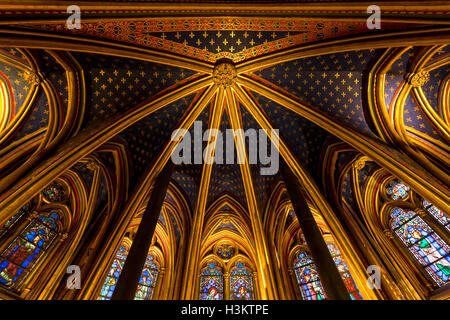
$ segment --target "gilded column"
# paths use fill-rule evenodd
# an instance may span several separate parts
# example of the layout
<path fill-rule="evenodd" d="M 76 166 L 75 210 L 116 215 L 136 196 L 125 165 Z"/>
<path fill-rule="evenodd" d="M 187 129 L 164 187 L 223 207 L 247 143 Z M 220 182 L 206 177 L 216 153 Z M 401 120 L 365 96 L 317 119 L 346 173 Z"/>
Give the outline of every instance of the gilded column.
<path fill-rule="evenodd" d="M 223 299 L 226 300 L 231 300 L 230 293 L 230 284 L 229 273 L 225 273 L 224 276 L 224 295 Z"/>

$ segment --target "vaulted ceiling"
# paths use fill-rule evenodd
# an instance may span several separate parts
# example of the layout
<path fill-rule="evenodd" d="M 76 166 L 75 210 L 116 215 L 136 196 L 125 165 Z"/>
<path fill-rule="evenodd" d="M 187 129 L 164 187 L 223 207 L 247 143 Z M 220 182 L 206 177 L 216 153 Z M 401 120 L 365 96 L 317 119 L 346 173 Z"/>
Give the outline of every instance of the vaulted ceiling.
<path fill-rule="evenodd" d="M 414 57 L 432 47 L 436 51 L 427 61 L 447 61 L 430 72 L 430 78 L 422 88 L 436 114 L 443 103 L 442 88 L 449 78 L 449 36 L 447 23 L 438 13 L 441 7 L 404 7 L 408 14 L 401 13 L 388 3 L 383 8 L 382 29 L 367 29 L 367 6 L 355 3 L 346 9 L 333 4 L 326 10 L 317 3 L 292 3 L 283 7 L 272 4 L 268 6 L 223 4 L 192 5 L 191 11 L 178 8 L 172 3 L 156 11 L 152 3 L 128 4 L 109 3 L 100 7 L 92 3 L 81 3 L 81 29 L 67 29 L 65 5 L 56 1 L 48 7 L 31 6 L 24 22 L 25 9 L 0 7 L 0 74 L 7 81 L 13 102 L 10 122 L 25 104 L 30 90 L 29 78 L 24 70 L 31 70 L 47 81 L 56 95 L 49 99 L 50 91 L 37 91 L 30 114 L 20 125 L 17 133 L 4 141 L 18 141 L 29 135 L 42 135 L 63 126 L 64 119 L 75 106 L 68 106 L 76 91 L 80 98 L 77 123 L 64 138 L 68 140 L 81 133 L 93 130 L 124 145 L 128 154 L 129 190 L 137 190 L 152 172 L 155 163 L 168 158 L 165 149 L 169 144 L 172 132 L 181 126 L 192 133 L 194 120 L 202 121 L 204 130 L 210 127 L 223 131 L 234 128 L 279 129 L 281 155 L 302 181 L 307 180 L 324 193 L 324 159 L 330 146 L 343 141 L 357 150 L 361 140 L 374 141 L 384 146 L 387 140 L 371 115 L 369 97 L 372 93 L 370 79 L 376 64 L 392 59 L 384 83 L 385 103 L 388 113 L 394 108 L 396 93 L 405 81 Z M 260 175 L 260 164 L 184 164 L 176 167 L 172 180 L 185 194 L 192 212 L 204 211 L 220 197 L 229 195 L 248 209 L 263 213 L 266 201 L 274 187 L 281 179 L 280 175 Z M 417 135 L 445 151 L 445 141 L 420 108 L 416 99 L 408 95 L 404 110 L 404 126 Z M 405 49 L 399 56 L 385 58 L 386 51 L 393 47 Z M 71 64 L 78 74 L 76 79 L 69 79 L 65 64 Z M 225 66 L 230 66 L 222 79 L 216 72 Z M 61 115 L 59 123 L 49 118 L 49 112 Z M 237 153 L 245 154 L 237 139 Z M 78 90 L 71 87 L 77 79 L 80 84 Z M 57 105 L 58 111 L 52 111 L 48 104 Z"/>

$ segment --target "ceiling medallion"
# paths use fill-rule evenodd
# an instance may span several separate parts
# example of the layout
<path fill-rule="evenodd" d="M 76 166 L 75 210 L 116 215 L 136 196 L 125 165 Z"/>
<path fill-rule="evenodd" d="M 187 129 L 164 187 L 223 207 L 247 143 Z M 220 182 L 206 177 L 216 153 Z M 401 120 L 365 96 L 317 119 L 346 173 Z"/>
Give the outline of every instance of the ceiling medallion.
<path fill-rule="evenodd" d="M 40 84 L 40 80 L 38 75 L 35 73 L 31 71 L 25 71 L 23 75 L 24 78 L 29 84 L 34 85 L 38 85 Z"/>
<path fill-rule="evenodd" d="M 213 71 L 213 81 L 218 85 L 220 85 L 226 87 L 233 85 L 237 76 L 237 72 L 235 67 L 232 63 L 228 62 L 223 62 L 216 65 Z"/>
<path fill-rule="evenodd" d="M 213 251 L 219 257 L 224 260 L 228 260 L 232 258 L 237 252 L 237 249 L 235 244 L 231 241 L 227 240 L 223 240 L 216 244 Z"/>
<path fill-rule="evenodd" d="M 427 83 L 430 77 L 430 75 L 428 71 L 423 71 L 416 73 L 412 73 L 409 77 L 409 83 L 414 87 L 420 87 Z"/>

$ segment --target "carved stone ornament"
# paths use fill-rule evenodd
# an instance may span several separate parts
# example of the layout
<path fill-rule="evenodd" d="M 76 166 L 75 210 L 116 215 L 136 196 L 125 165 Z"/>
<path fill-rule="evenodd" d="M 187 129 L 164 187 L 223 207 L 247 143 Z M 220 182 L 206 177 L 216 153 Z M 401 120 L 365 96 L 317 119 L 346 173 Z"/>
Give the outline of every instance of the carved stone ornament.
<path fill-rule="evenodd" d="M 427 83 L 429 80 L 430 76 L 429 72 L 425 71 L 421 71 L 421 72 L 411 74 L 409 77 L 409 83 L 414 87 L 420 87 Z"/>
<path fill-rule="evenodd" d="M 361 159 L 359 159 L 355 161 L 354 166 L 357 170 L 362 170 L 365 166 L 365 160 Z"/>
<path fill-rule="evenodd" d="M 386 234 L 384 235 L 390 239 L 393 239 L 394 237 L 392 232 L 393 231 L 389 229 L 385 229 L 384 231 L 383 229 L 383 233 Z"/>
<path fill-rule="evenodd" d="M 227 87 L 233 85 L 237 76 L 237 72 L 235 67 L 233 64 L 229 63 L 222 63 L 217 65 L 216 65 L 213 71 L 213 80 L 217 85 L 221 85 Z"/>
<path fill-rule="evenodd" d="M 39 76 L 35 73 L 31 71 L 25 71 L 23 75 L 24 79 L 30 84 L 34 85 L 38 85 L 40 84 L 40 80 Z"/>

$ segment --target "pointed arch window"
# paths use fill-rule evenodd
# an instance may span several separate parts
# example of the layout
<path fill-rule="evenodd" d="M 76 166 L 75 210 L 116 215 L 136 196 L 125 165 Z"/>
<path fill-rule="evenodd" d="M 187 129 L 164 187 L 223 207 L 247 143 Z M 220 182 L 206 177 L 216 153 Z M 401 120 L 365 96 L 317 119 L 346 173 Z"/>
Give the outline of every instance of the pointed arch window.
<path fill-rule="evenodd" d="M 337 247 L 333 243 L 329 243 L 328 248 L 335 263 L 339 272 L 340 272 L 342 278 L 349 294 L 352 300 L 362 300 L 362 297 L 358 290 L 356 285 L 344 260 L 343 259 L 342 255 Z"/>
<path fill-rule="evenodd" d="M 233 267 L 230 272 L 230 300 L 254 300 L 252 272 L 250 268 L 243 262 L 237 261 Z"/>
<path fill-rule="evenodd" d="M 54 244 L 60 230 L 60 216 L 55 210 L 51 212 L 38 214 L 35 218 L 31 220 L 21 233 L 15 238 L 1 254 L 0 271 L 0 283 L 5 286 L 12 289 L 17 289 L 36 264 L 45 253 L 49 251 Z"/>
<path fill-rule="evenodd" d="M 135 297 L 136 300 L 151 300 L 157 283 L 159 272 L 159 264 L 155 256 L 151 252 L 147 257 L 146 262 L 142 271 Z M 123 243 L 117 252 L 99 295 L 99 300 L 107 300 L 111 299 L 127 257 L 129 250 L 128 246 L 124 243 Z"/>
<path fill-rule="evenodd" d="M 433 205 L 433 204 L 428 201 L 424 199 L 422 199 L 422 204 L 425 209 L 437 220 L 443 225 L 447 228 L 446 229 L 450 231 L 450 218 L 439 209 Z"/>
<path fill-rule="evenodd" d="M 128 253 L 128 247 L 122 244 L 117 252 L 107 276 L 103 286 L 101 290 L 99 300 L 107 300 L 111 299 L 113 293 L 115 288 L 121 272 L 125 263 Z"/>
<path fill-rule="evenodd" d="M 391 221 L 390 226 L 396 235 L 425 269 L 438 286 L 442 286 L 449 282 L 450 272 L 450 248 L 425 222 L 415 211 L 408 211 L 398 207 L 394 207 L 390 212 Z"/>
<path fill-rule="evenodd" d="M 155 289 L 159 273 L 159 265 L 157 259 L 153 253 L 150 253 L 147 257 L 139 282 L 135 298 L 135 300 L 151 300 Z"/>
<path fill-rule="evenodd" d="M 311 257 L 304 251 L 299 251 L 296 255 L 294 261 L 294 269 L 301 295 L 304 300 L 322 300 L 326 299 L 326 296 L 318 274 L 317 269 Z"/>
<path fill-rule="evenodd" d="M 200 282 L 200 300 L 223 300 L 223 272 L 221 268 L 216 261 L 210 261 L 203 267 L 201 271 Z"/>

